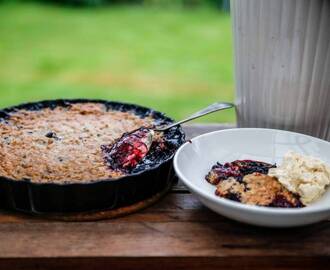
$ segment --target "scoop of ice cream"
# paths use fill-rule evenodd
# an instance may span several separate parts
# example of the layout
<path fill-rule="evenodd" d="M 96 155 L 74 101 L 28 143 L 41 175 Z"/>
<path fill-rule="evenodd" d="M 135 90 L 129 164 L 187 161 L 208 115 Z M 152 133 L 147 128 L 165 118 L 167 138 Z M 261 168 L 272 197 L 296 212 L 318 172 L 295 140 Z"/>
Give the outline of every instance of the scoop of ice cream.
<path fill-rule="evenodd" d="M 300 199 L 305 205 L 313 202 L 322 196 L 330 182 L 330 166 L 321 160 L 317 158 L 300 154 L 290 151 L 284 157 L 282 165 L 276 168 L 271 168 L 268 173 L 269 175 L 277 178 L 281 184 L 283 184 L 288 190 L 292 192 L 300 195 Z"/>

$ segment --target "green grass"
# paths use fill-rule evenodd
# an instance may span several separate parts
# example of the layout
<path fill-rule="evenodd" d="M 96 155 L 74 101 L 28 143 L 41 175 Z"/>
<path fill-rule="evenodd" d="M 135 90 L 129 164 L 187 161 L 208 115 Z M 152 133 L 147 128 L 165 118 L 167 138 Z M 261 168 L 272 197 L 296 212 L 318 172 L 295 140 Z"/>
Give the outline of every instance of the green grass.
<path fill-rule="evenodd" d="M 74 8 L 35 4 L 16 4 L 0 4 L 0 107 L 31 101 L 54 98 L 99 98 L 117 100 L 149 106 L 162 111 L 173 117 L 178 119 L 214 101 L 233 101 L 233 73 L 231 24 L 229 15 L 208 8 L 192 9 L 167 8 L 162 9 L 133 6 L 122 6 L 99 8 Z M 225 111 L 199 120 L 206 122 L 231 122 L 235 120 L 234 111 Z"/>

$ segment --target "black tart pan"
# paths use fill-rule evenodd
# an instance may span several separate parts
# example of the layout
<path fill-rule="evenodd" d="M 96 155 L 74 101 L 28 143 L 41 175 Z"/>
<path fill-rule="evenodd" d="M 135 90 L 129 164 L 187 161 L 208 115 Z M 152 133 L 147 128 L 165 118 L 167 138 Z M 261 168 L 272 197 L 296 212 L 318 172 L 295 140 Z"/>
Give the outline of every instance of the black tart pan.
<path fill-rule="evenodd" d="M 110 210 L 131 205 L 140 201 L 145 200 L 166 189 L 174 180 L 174 173 L 172 167 L 172 160 L 175 150 L 184 142 L 185 136 L 181 127 L 175 127 L 164 133 L 165 140 L 170 142 L 173 147 L 170 152 L 165 153 L 151 156 L 148 158 L 148 162 L 139 166 L 130 174 L 120 178 L 98 181 L 78 183 L 36 183 L 32 182 L 28 179 L 14 180 L 3 177 L 0 177 L 0 208 L 8 210 L 16 210 L 36 214 L 73 213 L 77 212 Z M 59 106 L 69 106 L 75 103 L 83 103 L 90 102 L 103 104 L 109 109 L 127 112 L 131 112 L 142 117 L 149 116 L 153 117 L 159 125 L 173 122 L 173 120 L 161 113 L 148 108 L 135 105 L 109 101 L 84 99 L 64 100 L 61 99 L 24 104 L 0 110 L 0 121 L 4 121 L 14 112 L 21 109 L 30 110 L 40 110 L 44 108 L 49 108 L 53 109 Z"/>

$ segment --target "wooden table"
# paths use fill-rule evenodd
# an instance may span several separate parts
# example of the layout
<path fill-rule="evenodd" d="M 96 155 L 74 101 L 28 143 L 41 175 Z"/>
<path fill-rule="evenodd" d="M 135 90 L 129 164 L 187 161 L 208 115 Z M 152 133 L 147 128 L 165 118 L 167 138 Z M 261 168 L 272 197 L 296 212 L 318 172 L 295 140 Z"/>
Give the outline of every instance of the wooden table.
<path fill-rule="evenodd" d="M 0 270 L 23 269 L 111 269 L 146 269 L 150 268 L 169 269 L 199 269 L 203 268 L 236 269 L 330 269 L 330 222 L 328 221 L 307 227 L 292 229 L 267 229 L 244 225 L 229 220 L 208 210 L 179 183 L 174 187 L 170 193 L 152 207 L 132 215 L 112 220 L 106 220 L 97 222 L 71 223 L 49 221 L 22 215 L 0 212 Z M 193 136 L 213 130 L 224 128 L 218 125 L 198 126 L 185 126 L 189 138 Z"/>

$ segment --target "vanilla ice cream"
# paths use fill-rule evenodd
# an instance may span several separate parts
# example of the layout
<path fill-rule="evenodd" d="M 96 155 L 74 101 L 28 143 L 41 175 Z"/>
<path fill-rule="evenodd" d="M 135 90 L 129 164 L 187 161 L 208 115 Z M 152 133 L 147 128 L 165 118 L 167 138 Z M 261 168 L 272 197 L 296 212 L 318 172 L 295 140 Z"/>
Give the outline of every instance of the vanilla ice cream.
<path fill-rule="evenodd" d="M 306 205 L 313 202 L 322 196 L 330 182 L 330 166 L 321 160 L 313 157 L 300 154 L 291 151 L 286 154 L 285 155 L 282 163 L 279 167 L 270 169 L 268 174 L 271 176 L 276 177 L 279 181 L 282 184 L 290 191 L 300 195 L 300 200 Z"/>

